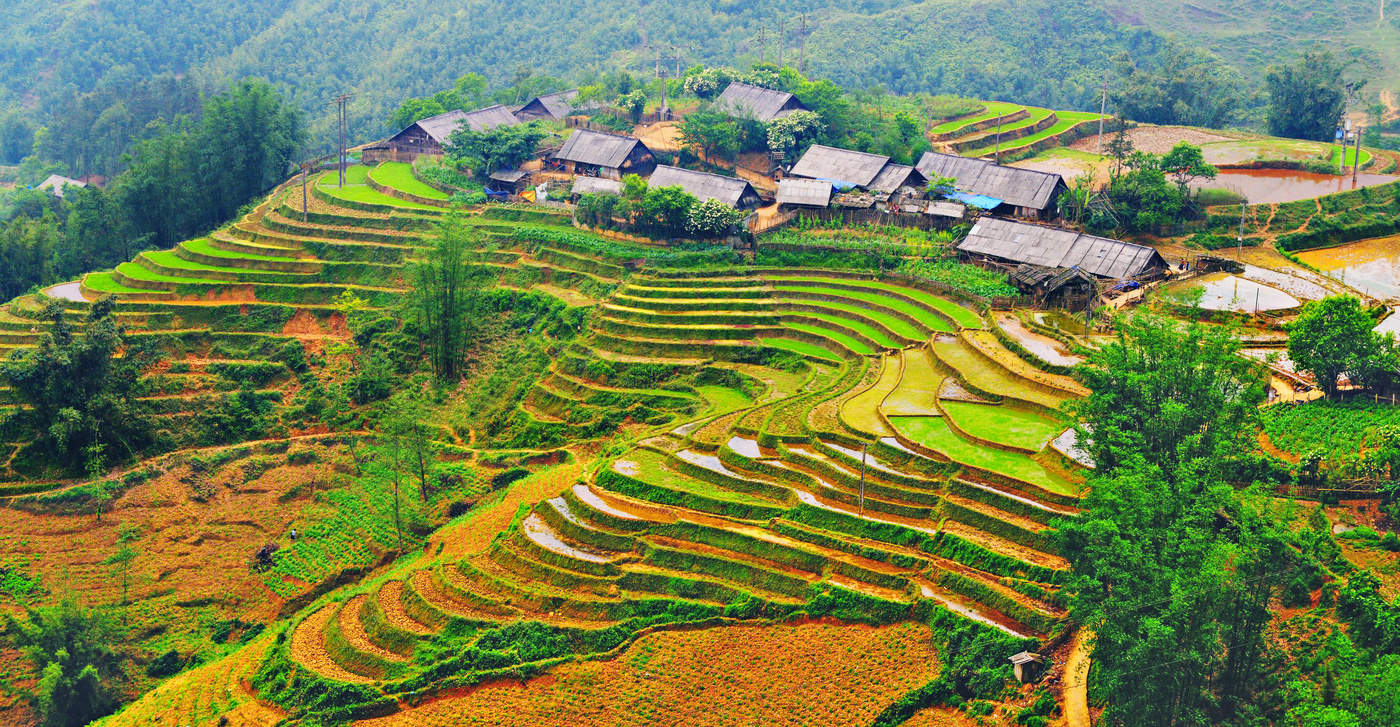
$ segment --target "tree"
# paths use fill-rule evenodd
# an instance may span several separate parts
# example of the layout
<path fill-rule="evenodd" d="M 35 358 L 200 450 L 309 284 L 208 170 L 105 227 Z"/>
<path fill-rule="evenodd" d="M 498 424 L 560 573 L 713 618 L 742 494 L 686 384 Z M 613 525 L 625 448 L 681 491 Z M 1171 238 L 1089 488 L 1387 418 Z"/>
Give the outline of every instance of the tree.
<path fill-rule="evenodd" d="M 721 157 L 732 157 L 739 149 L 741 138 L 741 131 L 739 122 L 723 112 L 712 110 L 705 110 L 691 113 L 684 117 L 677 127 L 682 144 L 700 149 L 704 158 L 710 160 Z"/>
<path fill-rule="evenodd" d="M 124 523 L 118 528 L 117 549 L 104 560 L 103 564 L 112 568 L 113 574 L 120 578 L 123 604 L 129 603 L 128 594 L 129 577 L 132 563 L 137 556 L 137 552 L 130 544 L 141 537 L 139 528 Z"/>
<path fill-rule="evenodd" d="M 478 180 L 485 181 L 494 171 L 517 168 L 524 161 L 533 157 L 540 143 L 546 134 L 537 122 L 512 126 L 498 126 L 482 131 L 475 131 L 464 125 L 452 133 L 445 148 L 447 156 L 453 161 L 471 168 Z"/>
<path fill-rule="evenodd" d="M 1248 433 L 1255 425 L 1258 405 L 1264 400 L 1268 380 L 1261 367 L 1239 355 L 1240 344 L 1232 331 L 1223 327 L 1181 323 L 1162 316 L 1140 313 L 1117 320 L 1117 335 L 1075 370 L 1075 377 L 1093 392 L 1091 396 L 1073 402 L 1068 406 L 1082 427 L 1081 436 L 1100 473 L 1114 470 L 1126 452 L 1159 469 L 1168 480 L 1184 470 L 1184 464 L 1200 459 L 1222 463 L 1251 448 Z"/>
<path fill-rule="evenodd" d="M 689 209 L 686 225 L 686 231 L 701 237 L 718 237 L 727 234 L 743 220 L 744 213 L 720 201 L 712 199 L 694 205 Z"/>
<path fill-rule="evenodd" d="M 633 123 L 639 123 L 648 100 L 644 91 L 638 90 L 633 90 L 619 95 L 615 101 L 615 105 L 628 113 Z"/>
<path fill-rule="evenodd" d="M 0 376 L 29 408 L 20 415 L 38 434 L 30 447 L 47 464 L 64 468 L 76 475 L 84 472 L 84 464 L 94 455 L 121 462 L 136 456 L 152 444 L 154 425 L 149 406 L 139 399 L 146 389 L 141 377 L 158 358 L 152 347 L 129 340 L 112 317 L 113 301 L 109 296 L 91 305 L 81 335 L 73 335 L 60 303 L 50 303 L 43 315 L 52 322 L 51 330 L 42 334 L 37 348 L 0 363 Z"/>
<path fill-rule="evenodd" d="M 1216 168 L 1206 163 L 1201 148 L 1181 141 L 1160 159 L 1160 167 L 1163 172 L 1171 176 L 1180 190 L 1185 191 L 1190 181 L 1197 178 L 1214 179 L 1217 173 Z"/>
<path fill-rule="evenodd" d="M 467 251 L 480 246 L 479 232 L 467 223 L 460 211 L 454 211 L 440 223 L 431 247 L 427 250 L 422 261 L 415 263 L 409 274 L 415 285 L 409 297 L 411 305 L 410 315 L 421 334 L 434 372 L 441 381 L 454 382 L 459 380 L 472 337 L 479 323 L 477 319 L 481 293 L 489 275 L 485 270 L 466 264 Z"/>
<path fill-rule="evenodd" d="M 120 678 L 119 658 L 110 645 L 120 642 L 110 622 L 97 612 L 83 609 L 71 600 L 65 600 L 55 606 L 28 610 L 23 620 L 6 614 L 8 638 L 34 666 L 40 678 L 28 696 L 45 727 L 78 727 L 110 712 L 116 703 L 116 694 L 110 683 Z"/>
<path fill-rule="evenodd" d="M 1288 571 L 1286 536 L 1261 496 L 1239 493 L 1224 481 L 1232 465 L 1250 456 L 1258 430 L 1255 418 L 1266 380 L 1259 368 L 1238 356 L 1239 343 L 1231 331 L 1181 324 L 1149 313 L 1118 321 L 1119 335 L 1096 352 L 1075 375 L 1090 387 L 1090 395 L 1069 407 L 1096 466 L 1080 517 L 1062 522 L 1057 538 L 1071 566 L 1072 618 L 1093 630 L 1096 687 L 1109 704 L 1102 718 L 1106 724 L 1208 725 L 1227 721 L 1250 697 L 1262 653 L 1268 603 Z"/>
<path fill-rule="evenodd" d="M 648 188 L 645 194 L 635 206 L 635 223 L 644 230 L 661 237 L 670 237 L 683 235 L 690 217 L 690 211 L 698 202 L 695 197 L 687 193 L 680 186 Z"/>
<path fill-rule="evenodd" d="M 1345 374 L 1359 384 L 1370 368 L 1369 364 L 1381 350 L 1379 335 L 1373 331 L 1374 323 L 1357 298 L 1350 296 L 1334 296 L 1305 303 L 1296 319 L 1288 325 L 1288 356 L 1300 370 L 1311 372 L 1319 385 L 1329 394 L 1336 394 L 1339 376 Z"/>
<path fill-rule="evenodd" d="M 1175 41 L 1169 40 L 1155 52 L 1123 52 L 1115 60 L 1119 78 L 1110 97 L 1122 117 L 1148 123 L 1188 125 L 1221 128 L 1237 119 L 1246 101 L 1243 79 L 1218 58 L 1206 52 L 1187 48 Z"/>
<path fill-rule="evenodd" d="M 1105 147 L 1106 154 L 1115 161 L 1113 174 L 1115 178 L 1119 175 L 1126 161 L 1135 151 L 1133 142 L 1127 135 L 1127 126 L 1121 124 L 1116 134 L 1110 138 Z"/>
<path fill-rule="evenodd" d="M 271 85 L 263 81 L 243 80 L 206 101 L 200 124 L 194 135 L 192 152 L 196 155 L 199 174 L 195 189 L 202 190 L 207 199 L 202 222 L 209 226 L 230 218 L 242 205 L 284 180 L 294 157 L 305 144 L 304 125 L 300 109 L 286 102 Z"/>
<path fill-rule="evenodd" d="M 806 149 L 820 137 L 825 128 L 819 115 L 810 111 L 796 111 L 785 116 L 775 119 L 767 125 L 766 138 L 769 151 L 786 159 L 798 159 Z"/>
<path fill-rule="evenodd" d="M 433 451 L 430 426 L 422 419 L 429 407 L 421 392 L 413 389 L 404 389 L 390 398 L 384 417 L 384 429 L 389 436 L 397 439 L 407 461 L 419 479 L 419 490 L 421 501 L 426 502 L 429 496 L 427 479 L 428 467 L 432 460 Z"/>
<path fill-rule="evenodd" d="M 1278 136 L 1319 141 L 1331 141 L 1345 109 L 1347 86 L 1343 78 L 1345 67 L 1330 51 L 1310 51 L 1305 53 L 1292 65 L 1270 67 L 1265 77 L 1269 97 L 1268 122 L 1270 133 Z"/>

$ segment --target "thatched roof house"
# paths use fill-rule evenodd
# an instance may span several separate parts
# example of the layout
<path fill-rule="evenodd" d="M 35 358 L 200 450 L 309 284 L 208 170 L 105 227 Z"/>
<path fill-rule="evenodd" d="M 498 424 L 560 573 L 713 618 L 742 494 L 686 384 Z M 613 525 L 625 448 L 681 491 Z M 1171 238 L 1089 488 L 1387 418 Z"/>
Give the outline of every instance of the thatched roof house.
<path fill-rule="evenodd" d="M 598 107 L 597 103 L 576 104 L 578 89 L 573 89 L 534 97 L 514 112 L 515 116 L 522 121 L 529 121 L 539 119 L 562 121 L 574 111 Z"/>
<path fill-rule="evenodd" d="M 958 190 L 1001 200 L 1008 209 L 1002 210 L 1019 216 L 1049 219 L 1055 215 L 1057 194 L 1066 186 L 1063 178 L 1057 174 L 999 165 L 987 160 L 930 152 L 926 152 L 915 166 L 929 181 L 944 176 L 954 179 Z"/>
<path fill-rule="evenodd" d="M 648 175 L 655 169 L 655 159 L 653 153 L 635 137 L 609 134 L 583 129 L 575 129 L 553 157 L 566 171 L 580 175 L 619 179 L 625 174 Z"/>
<path fill-rule="evenodd" d="M 701 201 L 713 199 L 737 209 L 750 209 L 760 206 L 761 200 L 755 189 L 746 180 L 663 165 L 657 167 L 648 182 L 649 187 L 653 188 L 677 186 Z"/>
<path fill-rule="evenodd" d="M 738 82 L 732 82 L 716 99 L 714 103 L 716 109 L 739 118 L 748 118 L 767 123 L 796 111 L 808 110 L 793 94 Z"/>
<path fill-rule="evenodd" d="M 779 180 L 776 201 L 780 207 L 796 207 L 823 208 L 829 207 L 833 193 L 833 185 L 829 182 L 812 179 L 799 179 L 792 178 Z"/>
<path fill-rule="evenodd" d="M 1135 277 L 1166 266 L 1166 262 L 1156 250 L 1151 247 L 1084 234 L 1073 231 L 997 218 L 982 217 L 956 249 L 967 255 L 1007 263 L 1036 265 L 1048 268 L 1075 268 L 1102 278 L 1118 279 Z"/>

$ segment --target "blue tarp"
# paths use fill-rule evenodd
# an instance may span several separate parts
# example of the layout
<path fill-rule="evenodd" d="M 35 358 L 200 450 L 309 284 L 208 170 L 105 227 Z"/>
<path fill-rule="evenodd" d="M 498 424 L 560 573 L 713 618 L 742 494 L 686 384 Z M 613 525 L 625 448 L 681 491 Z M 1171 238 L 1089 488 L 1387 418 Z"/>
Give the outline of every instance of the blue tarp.
<path fill-rule="evenodd" d="M 844 192 L 848 191 L 858 186 L 857 184 L 833 179 L 820 178 L 815 181 L 828 182 L 839 191 Z"/>
<path fill-rule="evenodd" d="M 1003 200 L 984 195 L 980 195 L 963 192 L 953 192 L 944 194 L 945 198 L 963 203 L 963 204 L 981 209 L 990 210 L 995 208 L 1003 204 Z"/>

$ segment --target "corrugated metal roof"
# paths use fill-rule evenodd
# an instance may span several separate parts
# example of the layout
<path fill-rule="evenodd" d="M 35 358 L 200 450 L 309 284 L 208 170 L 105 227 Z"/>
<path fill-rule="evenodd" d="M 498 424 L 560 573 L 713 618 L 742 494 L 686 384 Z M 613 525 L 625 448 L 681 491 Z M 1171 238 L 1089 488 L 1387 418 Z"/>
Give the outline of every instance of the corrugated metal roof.
<path fill-rule="evenodd" d="M 1152 266 L 1166 264 L 1152 247 L 1078 233 L 1073 231 L 1035 225 L 996 218 L 985 217 L 978 221 L 957 248 L 963 252 L 986 255 L 1016 262 L 1055 268 L 1078 268 L 1086 272 L 1106 278 L 1126 278 L 1140 274 Z"/>
<path fill-rule="evenodd" d="M 621 167 L 636 146 L 640 144 L 639 140 L 632 137 L 602 133 L 584 129 L 575 129 L 554 157 L 562 160 L 613 168 Z"/>
<path fill-rule="evenodd" d="M 998 165 L 990 161 L 932 152 L 926 152 L 915 167 L 927 178 L 952 177 L 958 189 L 1003 200 L 1014 206 L 1042 210 L 1051 204 L 1054 191 L 1063 181 L 1061 175 L 1033 170 Z"/>
<path fill-rule="evenodd" d="M 659 165 L 648 181 L 649 188 L 678 186 L 701 201 L 714 199 L 733 207 L 738 207 L 746 192 L 753 192 L 751 185 L 745 180 L 664 165 Z"/>
<path fill-rule="evenodd" d="M 779 181 L 776 197 L 777 204 L 792 204 L 824 208 L 828 206 L 833 192 L 833 187 L 831 183 L 819 180 L 801 179 L 784 179 Z"/>
<path fill-rule="evenodd" d="M 889 157 L 819 145 L 812 145 L 792 169 L 790 173 L 794 176 L 848 183 L 858 186 L 867 186 L 876 178 L 889 162 Z"/>
<path fill-rule="evenodd" d="M 755 119 L 766 123 L 797 109 L 786 108 L 794 99 L 793 94 L 737 82 L 731 82 L 715 101 L 715 106 L 719 109 L 736 116 Z"/>
<path fill-rule="evenodd" d="M 454 110 L 418 121 L 415 125 L 419 127 L 439 144 L 446 144 L 451 134 L 465 124 L 474 131 L 482 131 L 499 126 L 508 126 L 522 123 L 513 113 L 503 105 L 496 105 L 469 112 Z"/>
<path fill-rule="evenodd" d="M 622 185 L 620 181 L 586 176 L 576 176 L 571 190 L 572 194 L 604 194 L 621 195 Z"/>
<path fill-rule="evenodd" d="M 871 182 L 866 186 L 873 191 L 893 192 L 907 185 L 923 186 L 923 175 L 913 167 L 906 165 L 891 163 L 887 163 Z"/>
<path fill-rule="evenodd" d="M 506 183 L 514 184 L 524 177 L 528 176 L 529 172 L 517 169 L 515 170 L 503 170 L 494 172 L 490 175 L 490 179 Z"/>

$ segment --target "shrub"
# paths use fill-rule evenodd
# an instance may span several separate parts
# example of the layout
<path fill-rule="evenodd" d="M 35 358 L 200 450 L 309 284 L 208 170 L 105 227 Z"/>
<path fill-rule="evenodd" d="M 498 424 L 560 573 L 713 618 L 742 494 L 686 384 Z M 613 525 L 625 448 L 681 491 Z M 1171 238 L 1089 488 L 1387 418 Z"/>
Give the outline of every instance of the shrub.
<path fill-rule="evenodd" d="M 176 650 L 171 649 L 150 662 L 145 669 L 147 675 L 153 678 L 163 678 L 179 672 L 183 666 L 184 661 Z"/>

